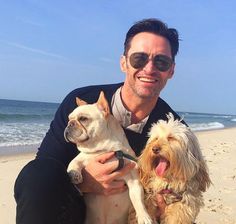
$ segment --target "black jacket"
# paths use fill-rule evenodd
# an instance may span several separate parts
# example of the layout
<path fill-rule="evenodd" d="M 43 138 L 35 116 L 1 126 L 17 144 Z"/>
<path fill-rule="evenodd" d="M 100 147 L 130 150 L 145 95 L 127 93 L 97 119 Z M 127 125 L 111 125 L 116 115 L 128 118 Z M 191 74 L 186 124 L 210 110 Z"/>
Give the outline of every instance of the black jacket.
<path fill-rule="evenodd" d="M 54 120 L 50 123 L 50 128 L 42 142 L 37 153 L 37 157 L 50 157 L 59 160 L 67 166 L 72 159 L 78 154 L 78 150 L 74 144 L 66 142 L 64 138 L 64 129 L 66 128 L 68 121 L 68 115 L 77 107 L 76 102 L 76 97 L 79 97 L 89 103 L 95 103 L 99 97 L 100 91 L 104 91 L 107 100 L 111 108 L 111 103 L 112 97 L 115 92 L 124 83 L 120 83 L 116 84 L 94 86 L 90 86 L 76 89 L 67 95 L 59 107 L 55 115 Z M 128 129 L 124 129 L 126 135 L 130 144 L 130 145 L 137 155 L 139 155 L 148 139 L 147 134 L 150 129 L 152 124 L 160 119 L 167 120 L 166 114 L 170 112 L 173 113 L 174 117 L 179 119 L 179 116 L 171 108 L 165 101 L 159 98 L 157 102 L 155 107 L 151 113 L 147 122 L 143 129 L 142 133 L 136 133 Z"/>

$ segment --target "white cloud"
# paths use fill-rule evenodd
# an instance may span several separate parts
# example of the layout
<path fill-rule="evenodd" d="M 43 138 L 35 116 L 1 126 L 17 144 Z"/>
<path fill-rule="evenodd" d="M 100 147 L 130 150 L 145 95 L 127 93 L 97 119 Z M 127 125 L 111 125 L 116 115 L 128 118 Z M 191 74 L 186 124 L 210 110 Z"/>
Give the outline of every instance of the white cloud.
<path fill-rule="evenodd" d="M 49 52 L 39 49 L 33 48 L 17 43 L 11 42 L 7 42 L 8 45 L 21 49 L 32 52 L 34 53 L 43 55 L 56 58 L 63 59 L 67 59 L 64 56 L 56 54 Z"/>
<path fill-rule="evenodd" d="M 16 19 L 23 23 L 38 27 L 43 27 L 44 25 L 40 23 L 30 20 L 22 18 L 18 18 Z"/>

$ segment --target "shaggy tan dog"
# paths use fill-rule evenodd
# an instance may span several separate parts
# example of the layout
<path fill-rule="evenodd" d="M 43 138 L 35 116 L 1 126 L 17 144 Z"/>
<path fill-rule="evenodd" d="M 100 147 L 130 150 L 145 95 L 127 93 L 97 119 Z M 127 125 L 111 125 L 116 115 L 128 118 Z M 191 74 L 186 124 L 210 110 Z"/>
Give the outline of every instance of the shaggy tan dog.
<path fill-rule="evenodd" d="M 156 204 L 156 194 L 162 194 L 167 205 L 164 213 L 159 220 L 161 224 L 188 224 L 193 223 L 201 208 L 204 204 L 203 199 L 202 192 L 205 192 L 211 183 L 208 172 L 207 166 L 204 160 L 196 137 L 191 131 L 191 130 L 178 120 L 174 120 L 173 114 L 167 114 L 168 121 L 161 120 L 152 126 L 149 135 L 149 139 L 139 159 L 140 173 L 141 182 L 146 192 L 146 206 L 152 219 L 156 221 L 156 216 L 158 213 L 158 208 Z M 134 215 L 130 213 L 129 223 L 136 223 Z"/>

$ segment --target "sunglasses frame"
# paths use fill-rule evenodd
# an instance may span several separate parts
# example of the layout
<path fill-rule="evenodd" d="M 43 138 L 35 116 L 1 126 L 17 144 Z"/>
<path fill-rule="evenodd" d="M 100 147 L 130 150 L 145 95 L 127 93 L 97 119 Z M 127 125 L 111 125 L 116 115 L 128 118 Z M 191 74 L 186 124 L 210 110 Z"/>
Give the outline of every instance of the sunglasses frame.
<path fill-rule="evenodd" d="M 172 59 L 169 57 L 165 55 L 161 54 L 158 54 L 151 58 L 151 59 L 155 68 L 162 72 L 164 72 L 168 71 L 173 63 L 174 63 Z M 141 69 L 146 66 L 150 59 L 148 54 L 144 52 L 134 52 L 136 53 L 132 53 L 129 57 L 129 61 L 132 67 L 136 69 Z M 138 57 L 139 61 L 137 61 L 137 57 Z M 163 64 L 164 62 L 166 64 Z M 161 62 L 162 64 L 160 64 Z"/>

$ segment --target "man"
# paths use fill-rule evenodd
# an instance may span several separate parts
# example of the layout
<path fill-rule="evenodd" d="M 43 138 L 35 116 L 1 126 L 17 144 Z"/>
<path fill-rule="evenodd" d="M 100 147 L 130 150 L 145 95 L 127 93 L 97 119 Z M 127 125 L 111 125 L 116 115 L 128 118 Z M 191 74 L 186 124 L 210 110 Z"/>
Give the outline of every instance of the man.
<path fill-rule="evenodd" d="M 165 115 L 169 112 L 173 113 L 176 118 L 180 117 L 159 97 L 161 90 L 165 87 L 166 83 L 174 74 L 175 62 L 175 57 L 179 49 L 178 32 L 174 29 L 169 29 L 165 24 L 158 20 L 154 19 L 147 19 L 138 22 L 131 27 L 127 33 L 124 45 L 124 53 L 120 60 L 121 69 L 126 75 L 124 83 L 96 86 L 91 86 L 77 89 L 71 92 L 64 100 L 56 113 L 49 130 L 40 147 L 35 160 L 32 161 L 23 168 L 16 181 L 15 188 L 15 197 L 17 204 L 17 211 L 16 224 L 25 224 L 32 223 L 36 224 L 59 223 L 83 223 L 86 211 L 84 205 L 83 198 L 77 190 L 76 187 L 83 192 L 88 192 L 108 195 L 122 192 L 127 189 L 123 180 L 117 180 L 120 176 L 125 175 L 133 167 L 132 163 L 128 164 L 115 175 L 111 173 L 119 166 L 117 161 L 108 164 L 104 163 L 113 156 L 113 153 L 108 153 L 97 157 L 86 166 L 82 172 L 84 182 L 77 186 L 72 185 L 66 172 L 66 168 L 71 160 L 77 155 L 78 151 L 74 145 L 65 141 L 63 133 L 68 121 L 68 115 L 76 107 L 75 98 L 79 97 L 89 103 L 93 103 L 97 101 L 100 91 L 103 90 L 111 108 L 112 113 L 120 122 L 123 127 L 129 142 L 138 157 L 147 140 L 147 133 L 153 123 L 160 119 L 167 119 Z M 157 201 L 161 203 L 161 197 L 158 196 Z M 161 210 L 164 210 L 164 206 L 160 206 Z"/>

